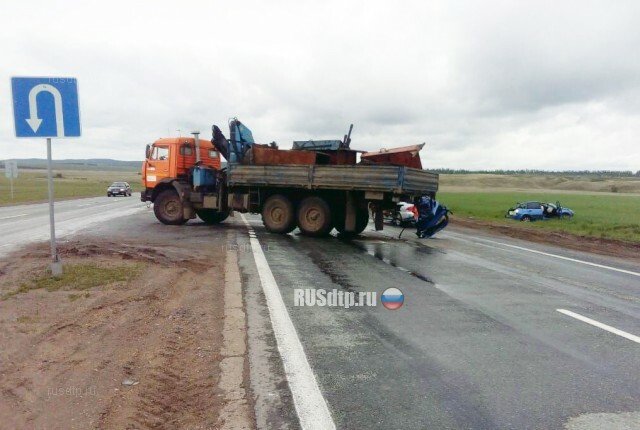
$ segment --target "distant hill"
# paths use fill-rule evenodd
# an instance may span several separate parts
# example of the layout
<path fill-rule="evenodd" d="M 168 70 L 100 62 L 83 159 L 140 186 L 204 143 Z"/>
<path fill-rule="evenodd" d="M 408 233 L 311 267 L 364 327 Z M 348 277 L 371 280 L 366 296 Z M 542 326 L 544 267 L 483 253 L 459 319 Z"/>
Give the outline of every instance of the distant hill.
<path fill-rule="evenodd" d="M 52 164 L 55 169 L 76 170 L 89 170 L 112 171 L 139 171 L 143 161 L 128 161 L 108 159 L 65 159 L 63 160 L 53 160 Z M 47 159 L 14 159 L 17 163 L 19 169 L 46 169 L 47 163 Z M 4 160 L 0 160 L 0 167 L 4 168 Z"/>
<path fill-rule="evenodd" d="M 628 171 L 598 170 L 565 170 L 561 171 L 530 169 L 508 170 L 501 169 L 499 170 L 470 170 L 460 169 L 438 168 L 429 168 L 428 170 L 434 173 L 457 175 L 475 175 L 480 174 L 503 175 L 518 175 L 545 176 L 594 177 L 640 177 L 640 170 L 636 172 Z"/>

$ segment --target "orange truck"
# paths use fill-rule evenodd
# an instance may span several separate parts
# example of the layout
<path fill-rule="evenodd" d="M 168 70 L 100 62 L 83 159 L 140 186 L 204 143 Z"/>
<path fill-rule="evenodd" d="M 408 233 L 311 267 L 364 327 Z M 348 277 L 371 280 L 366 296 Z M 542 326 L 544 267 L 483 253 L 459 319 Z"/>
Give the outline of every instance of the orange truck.
<path fill-rule="evenodd" d="M 153 203 L 155 216 L 163 224 L 182 224 L 197 217 L 209 224 L 220 223 L 235 211 L 261 214 L 266 231 L 284 234 L 299 228 L 302 234 L 310 236 L 326 236 L 333 228 L 345 235 L 360 233 L 367 227 L 371 207 L 375 215 L 376 229 L 382 229 L 382 211 L 395 208 L 398 202 L 417 202 L 423 195 L 434 199 L 438 186 L 438 175 L 416 167 L 408 167 L 405 160 L 397 165 L 393 165 L 393 159 L 385 159 L 384 164 L 362 157 L 361 163 L 356 163 L 356 152 L 350 148 L 350 133 L 340 140 L 294 142 L 294 150 L 280 150 L 275 144 L 261 145 L 254 142 L 251 131 L 235 118 L 230 123 L 230 140 L 225 137 L 217 126 L 213 126 L 213 138 L 211 142 L 199 138 L 197 131 L 192 138 L 162 138 L 147 146 L 145 160 L 142 167 L 143 190 L 141 200 Z M 226 167 L 221 167 L 221 158 L 228 160 Z M 413 146 L 413 157 L 418 156 Z"/>

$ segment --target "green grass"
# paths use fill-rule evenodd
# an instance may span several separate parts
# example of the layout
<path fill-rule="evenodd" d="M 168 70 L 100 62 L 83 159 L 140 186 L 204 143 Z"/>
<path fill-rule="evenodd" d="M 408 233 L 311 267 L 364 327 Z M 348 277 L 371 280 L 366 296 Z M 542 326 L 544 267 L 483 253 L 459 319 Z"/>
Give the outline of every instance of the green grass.
<path fill-rule="evenodd" d="M 35 323 L 39 322 L 39 321 L 38 317 L 26 316 L 19 316 L 21 317 L 17 317 L 16 322 L 26 324 Z"/>
<path fill-rule="evenodd" d="M 102 196 L 106 196 L 106 189 L 113 181 L 126 181 L 131 185 L 134 191 L 140 191 L 142 188 L 140 175 L 136 172 L 128 171 L 86 171 L 64 170 L 54 170 L 54 195 L 56 200 L 63 199 Z M 22 203 L 39 202 L 48 200 L 47 175 L 47 170 L 30 170 L 24 169 L 19 171 L 19 177 L 13 181 L 15 198 L 11 199 L 10 190 L 10 181 L 0 172 L 0 206 Z"/>
<path fill-rule="evenodd" d="M 6 299 L 15 295 L 37 289 L 46 289 L 47 291 L 66 290 L 78 290 L 82 291 L 99 286 L 107 285 L 118 282 L 128 282 L 138 277 L 141 273 L 144 267 L 141 263 L 121 265 L 113 267 L 103 267 L 93 263 L 87 263 L 83 264 L 68 264 L 63 267 L 63 275 L 59 278 L 54 278 L 47 273 L 39 275 L 25 281 L 16 289 L 5 294 L 2 298 Z M 73 294 L 68 296 L 71 301 L 76 300 L 80 295 L 72 298 Z"/>
<path fill-rule="evenodd" d="M 583 236 L 640 242 L 640 195 L 603 195 L 578 193 L 526 192 L 499 191 L 493 192 L 477 191 L 479 192 L 440 192 L 437 199 L 454 212 L 454 216 L 470 217 L 504 224 L 519 225 L 524 228 L 557 231 Z M 525 224 L 503 218 L 506 211 L 517 203 L 531 200 L 555 203 L 558 199 L 563 205 L 575 211 L 574 218 L 567 220 L 548 220 Z"/>
<path fill-rule="evenodd" d="M 69 301 L 73 302 L 83 297 L 86 298 L 90 297 L 90 293 L 86 292 L 88 293 L 80 294 L 69 294 L 68 297 Z"/>
<path fill-rule="evenodd" d="M 577 176 L 531 175 L 461 174 L 440 174 L 440 191 L 447 192 L 504 191 L 537 191 L 544 192 L 552 190 L 564 193 L 568 192 L 599 193 L 633 193 L 640 194 L 640 177 L 599 177 Z"/>

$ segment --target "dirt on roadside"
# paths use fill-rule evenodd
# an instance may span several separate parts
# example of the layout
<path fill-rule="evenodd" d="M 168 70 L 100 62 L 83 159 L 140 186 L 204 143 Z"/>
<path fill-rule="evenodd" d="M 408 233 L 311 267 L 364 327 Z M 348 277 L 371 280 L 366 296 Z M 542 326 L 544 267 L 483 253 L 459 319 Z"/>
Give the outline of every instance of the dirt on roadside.
<path fill-rule="evenodd" d="M 157 428 L 212 429 L 216 427 L 222 400 L 218 387 L 220 377 L 219 358 L 222 337 L 225 251 L 221 248 L 194 256 L 193 250 L 177 247 L 119 243 L 93 240 L 67 242 L 59 248 L 65 266 L 90 262 L 106 268 L 134 264 L 141 272 L 135 279 L 99 286 L 81 291 L 35 289 L 0 299 L 0 428 L 28 429 Z M 0 262 L 0 295 L 15 291 L 24 281 L 45 270 L 48 260 L 48 247 L 44 244 L 29 248 Z"/>
<path fill-rule="evenodd" d="M 532 230 L 524 228 L 518 225 L 498 225 L 494 223 L 468 218 L 456 217 L 452 217 L 451 221 L 451 225 L 467 228 L 484 230 L 510 237 L 521 239 L 544 244 L 550 244 L 574 250 L 621 258 L 637 262 L 640 262 L 640 244 L 638 243 L 609 239 L 604 239 L 584 237 L 561 232 L 557 232 L 542 230 Z"/>

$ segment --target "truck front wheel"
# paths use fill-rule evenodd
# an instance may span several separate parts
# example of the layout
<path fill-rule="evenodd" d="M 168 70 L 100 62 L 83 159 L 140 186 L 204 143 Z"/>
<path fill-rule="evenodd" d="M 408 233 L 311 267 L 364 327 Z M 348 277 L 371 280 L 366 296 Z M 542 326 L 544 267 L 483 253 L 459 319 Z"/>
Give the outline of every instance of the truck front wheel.
<path fill-rule="evenodd" d="M 221 212 L 216 210 L 210 209 L 202 209 L 196 211 L 197 216 L 204 222 L 207 224 L 212 225 L 218 224 L 225 220 L 229 216 L 229 212 Z"/>
<path fill-rule="evenodd" d="M 157 219 L 162 223 L 168 225 L 180 225 L 185 223 L 188 221 L 183 216 L 183 206 L 178 194 L 174 189 L 168 189 L 161 192 L 154 202 L 154 213 Z"/>
<path fill-rule="evenodd" d="M 274 233 L 286 234 L 294 230 L 296 226 L 295 221 L 293 204 L 286 196 L 279 194 L 273 195 L 268 198 L 262 208 L 262 215 L 263 223 L 267 231 Z"/>
<path fill-rule="evenodd" d="M 310 236 L 324 236 L 328 234 L 332 228 L 331 215 L 331 211 L 329 206 L 325 200 L 317 196 L 311 196 L 305 198 L 300 204 L 297 214 L 298 226 L 303 234 Z"/>

